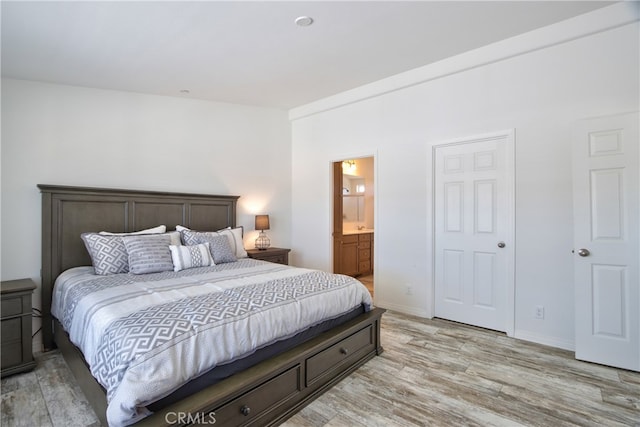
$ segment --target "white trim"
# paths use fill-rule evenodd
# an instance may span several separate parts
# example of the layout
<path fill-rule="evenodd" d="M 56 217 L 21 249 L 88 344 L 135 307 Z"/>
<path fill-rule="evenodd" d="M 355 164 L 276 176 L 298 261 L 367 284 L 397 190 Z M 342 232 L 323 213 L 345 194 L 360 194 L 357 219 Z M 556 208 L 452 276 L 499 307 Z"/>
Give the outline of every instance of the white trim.
<path fill-rule="evenodd" d="M 437 142 L 429 144 L 427 164 L 431 164 L 431 183 L 428 187 L 432 193 L 427 197 L 428 227 L 427 241 L 431 243 L 430 247 L 431 279 L 431 305 L 426 308 L 431 318 L 435 313 L 435 199 L 435 150 L 440 147 L 473 143 L 498 139 L 506 139 L 506 156 L 508 160 L 506 167 L 506 203 L 508 208 L 504 239 L 505 243 L 511 247 L 510 255 L 507 261 L 507 301 L 505 325 L 505 331 L 508 336 L 514 336 L 515 330 L 515 254 L 516 250 L 515 239 L 515 128 L 499 131 L 486 133 Z"/>
<path fill-rule="evenodd" d="M 431 319 L 432 317 L 428 315 L 427 311 L 419 308 L 408 306 L 385 302 L 376 300 L 375 306 L 378 307 L 394 311 L 405 314 L 417 316 L 423 318 Z"/>
<path fill-rule="evenodd" d="M 374 150 L 375 155 L 368 151 L 366 153 L 360 152 L 353 152 L 341 155 L 335 156 L 332 157 L 333 160 L 328 160 L 332 163 L 346 160 L 355 159 L 359 159 L 372 157 L 376 157 L 377 155 L 377 150 Z"/>
<path fill-rule="evenodd" d="M 640 9 L 636 1 L 624 1 L 600 9 L 482 47 L 430 64 L 386 78 L 309 103 L 289 110 L 289 120 L 292 121 L 413 86 L 536 51 L 616 28 L 640 20 Z"/>
<path fill-rule="evenodd" d="M 536 343 L 553 347 L 571 351 L 575 351 L 575 342 L 555 337 L 551 337 L 547 335 L 543 335 L 530 331 L 516 330 L 513 336 L 514 338 Z"/>

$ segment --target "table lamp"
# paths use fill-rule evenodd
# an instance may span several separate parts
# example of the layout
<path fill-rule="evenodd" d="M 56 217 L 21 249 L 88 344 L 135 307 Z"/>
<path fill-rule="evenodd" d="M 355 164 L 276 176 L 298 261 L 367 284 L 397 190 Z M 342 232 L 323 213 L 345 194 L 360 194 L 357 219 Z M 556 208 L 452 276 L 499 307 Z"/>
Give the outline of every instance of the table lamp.
<path fill-rule="evenodd" d="M 260 250 L 266 250 L 270 245 L 270 239 L 263 230 L 270 230 L 269 215 L 255 215 L 255 229 L 260 231 L 258 238 L 255 241 L 255 247 Z"/>

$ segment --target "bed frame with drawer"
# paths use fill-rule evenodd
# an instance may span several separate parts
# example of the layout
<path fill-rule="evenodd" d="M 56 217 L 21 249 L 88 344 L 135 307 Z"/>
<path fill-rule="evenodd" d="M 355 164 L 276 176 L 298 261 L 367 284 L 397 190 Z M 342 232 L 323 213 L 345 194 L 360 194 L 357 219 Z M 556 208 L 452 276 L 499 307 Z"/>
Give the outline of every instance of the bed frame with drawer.
<path fill-rule="evenodd" d="M 225 196 L 44 185 L 38 185 L 42 195 L 42 300 L 44 349 L 49 350 L 58 347 L 102 424 L 106 426 L 106 392 L 91 375 L 81 353 L 71 342 L 59 323 L 52 317 L 50 311 L 53 285 L 57 276 L 65 270 L 77 266 L 92 264 L 80 236 L 83 232 L 107 230 L 117 232 L 128 232 L 165 224 L 170 231 L 178 224 L 200 230 L 214 230 L 236 226 L 236 207 L 238 196 Z M 140 426 L 175 426 L 195 424 L 214 424 L 224 426 L 255 425 L 259 426 L 278 425 L 383 350 L 380 341 L 380 321 L 384 310 L 375 308 L 306 342 L 229 377 L 155 413 L 136 424 Z"/>

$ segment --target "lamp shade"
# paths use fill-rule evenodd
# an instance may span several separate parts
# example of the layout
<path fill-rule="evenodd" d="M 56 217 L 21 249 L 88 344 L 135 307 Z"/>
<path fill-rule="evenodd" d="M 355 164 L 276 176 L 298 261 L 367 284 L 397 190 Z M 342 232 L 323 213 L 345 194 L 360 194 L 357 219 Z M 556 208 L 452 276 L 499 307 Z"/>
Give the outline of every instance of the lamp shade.
<path fill-rule="evenodd" d="M 256 215 L 255 218 L 255 229 L 258 230 L 270 230 L 269 215 Z"/>

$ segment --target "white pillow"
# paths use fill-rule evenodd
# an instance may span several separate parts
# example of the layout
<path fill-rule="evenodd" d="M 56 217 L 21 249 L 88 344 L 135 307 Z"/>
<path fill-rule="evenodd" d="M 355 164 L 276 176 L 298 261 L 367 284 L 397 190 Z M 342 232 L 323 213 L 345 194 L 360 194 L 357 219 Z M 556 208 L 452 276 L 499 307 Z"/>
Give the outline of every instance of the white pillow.
<path fill-rule="evenodd" d="M 159 226 L 134 232 L 124 233 L 115 233 L 104 231 L 102 231 L 98 234 L 102 235 L 121 236 L 135 235 L 146 234 L 162 234 L 166 232 L 166 225 L 161 225 Z"/>
<path fill-rule="evenodd" d="M 210 252 L 208 243 L 199 244 L 190 246 L 179 245 L 170 245 L 169 247 L 174 267 L 175 272 L 190 268 L 210 266 L 215 264 Z"/>

